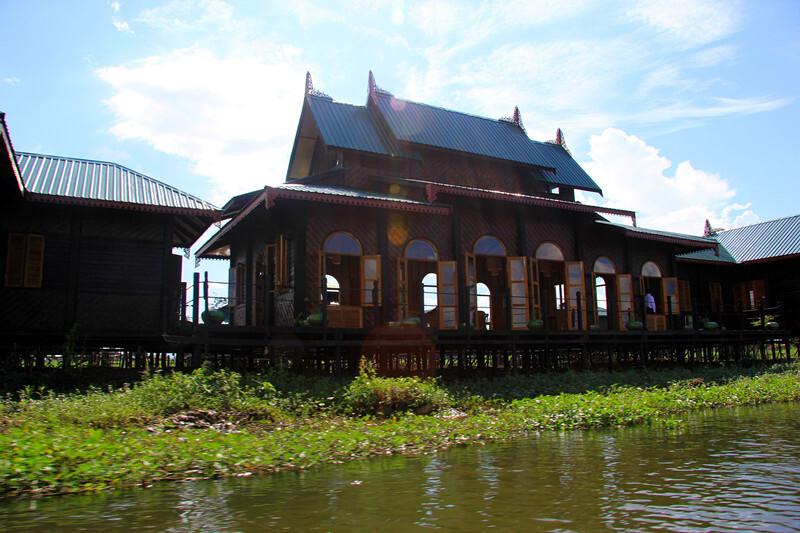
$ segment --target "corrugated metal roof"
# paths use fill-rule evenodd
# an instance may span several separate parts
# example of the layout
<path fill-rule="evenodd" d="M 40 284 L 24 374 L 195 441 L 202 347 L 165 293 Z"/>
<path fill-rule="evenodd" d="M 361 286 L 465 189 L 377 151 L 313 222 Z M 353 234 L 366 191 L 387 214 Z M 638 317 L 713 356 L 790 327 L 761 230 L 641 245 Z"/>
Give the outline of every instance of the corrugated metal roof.
<path fill-rule="evenodd" d="M 36 194 L 84 200 L 90 200 L 126 204 L 133 204 L 158 207 L 206 211 L 218 209 L 211 204 L 147 176 L 113 163 L 45 155 L 21 152 L 17 152 L 17 158 L 26 191 Z"/>
<path fill-rule="evenodd" d="M 599 187 L 561 146 L 531 140 L 520 126 L 509 122 L 485 118 L 400 99 L 381 93 L 375 93 L 377 106 L 394 136 L 401 141 L 462 152 L 530 165 L 555 169 L 555 177 L 548 182 L 590 191 L 601 192 Z"/>
<path fill-rule="evenodd" d="M 368 152 L 385 155 L 400 155 L 400 151 L 389 135 L 382 131 L 378 123 L 371 115 L 371 111 L 364 107 L 334 101 L 328 98 L 308 95 L 308 103 L 324 141 L 328 146 L 333 147 Z"/>
<path fill-rule="evenodd" d="M 696 246 L 707 246 L 711 248 L 715 247 L 719 244 L 716 240 L 710 237 L 697 236 L 659 230 L 637 227 L 614 223 L 606 220 L 596 220 L 595 223 L 603 225 L 610 226 L 623 230 L 629 234 L 634 235 L 638 235 L 646 238 L 661 239 L 676 242 L 682 242 Z"/>
<path fill-rule="evenodd" d="M 721 246 L 720 255 L 723 247 L 728 256 L 737 263 L 743 263 L 773 259 L 800 254 L 800 214 L 790 217 L 782 218 L 717 233 L 715 237 Z M 705 261 L 719 261 L 719 258 L 710 257 L 706 254 L 693 253 L 678 256 L 682 259 Z"/>

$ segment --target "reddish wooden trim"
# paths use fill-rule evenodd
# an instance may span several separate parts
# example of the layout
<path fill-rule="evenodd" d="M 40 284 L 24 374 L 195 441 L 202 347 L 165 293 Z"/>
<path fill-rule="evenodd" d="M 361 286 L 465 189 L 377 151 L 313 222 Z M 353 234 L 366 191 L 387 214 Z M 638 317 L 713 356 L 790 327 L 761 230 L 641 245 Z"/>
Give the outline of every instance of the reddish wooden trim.
<path fill-rule="evenodd" d="M 366 198 L 338 195 L 334 193 L 329 194 L 273 188 L 268 188 L 268 201 L 267 208 L 273 207 L 275 200 L 279 198 L 320 202 L 353 206 L 383 208 L 431 214 L 449 215 L 451 211 L 450 206 L 438 206 L 407 202 L 372 198 Z"/>
<path fill-rule="evenodd" d="M 108 208 L 125 210 L 149 212 L 183 215 L 193 215 L 202 218 L 208 218 L 214 221 L 220 221 L 221 212 L 218 210 L 187 208 L 136 203 L 71 197 L 28 192 L 28 199 L 36 202 L 84 206 Z"/>
<path fill-rule="evenodd" d="M 636 226 L 635 212 L 625 210 L 586 205 L 580 203 L 527 195 L 459 186 L 428 183 L 426 187 L 427 198 L 429 202 L 434 202 L 440 193 L 512 202 L 584 212 L 602 213 L 629 217 Z"/>

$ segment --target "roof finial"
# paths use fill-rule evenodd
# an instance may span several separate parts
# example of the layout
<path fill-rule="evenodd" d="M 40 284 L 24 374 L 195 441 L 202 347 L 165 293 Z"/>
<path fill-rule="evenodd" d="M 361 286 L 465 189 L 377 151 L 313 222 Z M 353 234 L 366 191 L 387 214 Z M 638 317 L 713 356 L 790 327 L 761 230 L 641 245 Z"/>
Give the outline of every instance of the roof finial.
<path fill-rule="evenodd" d="M 720 232 L 725 230 L 722 228 L 714 228 L 710 225 L 710 221 L 706 218 L 704 232 L 703 237 L 711 237 L 716 236 Z"/>
<path fill-rule="evenodd" d="M 369 96 L 371 97 L 377 94 L 392 96 L 391 93 L 377 86 L 374 76 L 372 71 L 370 69 L 369 74 Z"/>
<path fill-rule="evenodd" d="M 559 128 L 557 128 L 555 140 L 551 141 L 547 141 L 553 144 L 558 145 L 562 147 L 570 156 L 572 155 L 566 143 L 562 130 Z"/>
<path fill-rule="evenodd" d="M 514 124 L 520 127 L 524 132 L 525 130 L 524 125 L 523 125 L 520 112 L 518 106 L 515 106 L 514 111 L 512 117 L 504 117 L 499 120 Z"/>
<path fill-rule="evenodd" d="M 310 94 L 314 92 L 313 84 L 312 79 L 310 72 L 311 71 L 307 71 L 306 76 L 305 92 L 306 94 Z"/>
<path fill-rule="evenodd" d="M 330 96 L 314 89 L 311 74 L 307 71 L 306 77 L 305 90 L 306 95 L 316 96 L 326 98 L 332 100 Z"/>

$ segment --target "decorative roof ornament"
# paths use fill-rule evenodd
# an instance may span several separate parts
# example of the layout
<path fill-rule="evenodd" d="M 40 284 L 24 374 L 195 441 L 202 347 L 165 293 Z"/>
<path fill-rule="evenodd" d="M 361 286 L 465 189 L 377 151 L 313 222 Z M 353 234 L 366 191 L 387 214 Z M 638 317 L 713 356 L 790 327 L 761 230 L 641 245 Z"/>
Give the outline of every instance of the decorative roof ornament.
<path fill-rule="evenodd" d="M 548 143 L 558 145 L 562 147 L 571 157 L 572 155 L 567 145 L 562 131 L 559 127 L 556 133 L 556 138 L 553 140 L 547 141 Z"/>
<path fill-rule="evenodd" d="M 512 117 L 506 117 L 500 118 L 500 121 L 511 123 L 516 125 L 521 128 L 525 133 L 526 131 L 522 122 L 521 115 L 518 106 L 515 106 L 514 111 Z"/>
<path fill-rule="evenodd" d="M 333 101 L 333 98 L 326 94 L 321 92 L 314 89 L 311 74 L 307 71 L 306 77 L 305 90 L 305 94 L 308 95 L 326 98 Z"/>
<path fill-rule="evenodd" d="M 370 95 L 377 94 L 388 96 L 394 96 L 390 92 L 380 88 L 376 84 L 375 79 L 372 71 L 370 69 L 369 74 L 368 85 L 369 85 L 368 89 Z"/>
<path fill-rule="evenodd" d="M 706 237 L 713 237 L 724 230 L 724 228 L 712 228 L 708 219 L 706 218 L 704 231 L 703 236 Z"/>

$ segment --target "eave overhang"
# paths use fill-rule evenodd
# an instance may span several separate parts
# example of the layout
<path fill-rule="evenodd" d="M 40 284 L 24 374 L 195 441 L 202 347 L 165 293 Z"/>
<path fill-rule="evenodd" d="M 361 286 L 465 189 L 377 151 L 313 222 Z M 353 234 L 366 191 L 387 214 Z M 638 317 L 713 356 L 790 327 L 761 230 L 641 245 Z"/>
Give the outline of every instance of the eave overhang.
<path fill-rule="evenodd" d="M 636 214 L 632 211 L 594 206 L 580 203 L 537 196 L 467 187 L 454 185 L 426 182 L 426 189 L 427 197 L 429 202 L 434 202 L 440 194 L 449 194 L 477 198 L 511 202 L 581 212 L 606 214 L 627 217 L 631 219 L 632 223 L 636 225 Z"/>
<path fill-rule="evenodd" d="M 227 257 L 218 252 L 230 244 L 224 239 L 235 227 L 253 211 L 261 206 L 268 210 L 274 207 L 278 200 L 291 200 L 371 208 L 398 210 L 437 215 L 448 215 L 452 212 L 450 206 L 440 205 L 434 205 L 398 199 L 340 195 L 313 191 L 308 187 L 267 187 L 218 232 L 207 241 L 195 254 L 199 259 Z"/>

